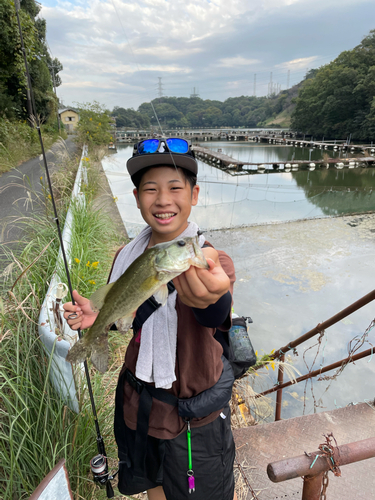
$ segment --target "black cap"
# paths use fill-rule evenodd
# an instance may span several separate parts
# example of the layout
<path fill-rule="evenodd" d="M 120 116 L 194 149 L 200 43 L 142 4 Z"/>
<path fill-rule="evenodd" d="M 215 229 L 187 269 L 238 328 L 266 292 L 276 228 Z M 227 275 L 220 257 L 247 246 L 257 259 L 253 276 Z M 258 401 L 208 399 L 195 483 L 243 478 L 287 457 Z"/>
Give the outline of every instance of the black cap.
<path fill-rule="evenodd" d="M 127 169 L 131 177 L 141 170 L 148 167 L 167 166 L 173 166 L 180 167 L 192 172 L 196 175 L 198 171 L 198 166 L 194 152 L 191 148 L 190 142 L 188 141 L 189 148 L 187 153 L 182 154 L 165 151 L 153 153 L 147 153 L 139 154 L 138 151 L 137 144 L 134 145 L 133 156 L 127 162 Z"/>

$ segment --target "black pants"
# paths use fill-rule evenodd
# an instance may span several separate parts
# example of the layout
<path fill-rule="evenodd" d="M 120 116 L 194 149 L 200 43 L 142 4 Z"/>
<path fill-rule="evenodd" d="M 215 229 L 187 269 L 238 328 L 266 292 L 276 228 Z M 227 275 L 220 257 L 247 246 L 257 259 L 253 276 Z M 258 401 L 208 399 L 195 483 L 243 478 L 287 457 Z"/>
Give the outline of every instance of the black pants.
<path fill-rule="evenodd" d="M 191 429 L 192 463 L 195 480 L 195 493 L 189 494 L 187 473 L 188 465 L 187 437 L 185 432 L 170 440 L 162 440 L 148 436 L 144 470 L 142 475 L 135 476 L 134 471 L 135 437 L 137 433 L 126 426 L 123 417 L 122 403 L 123 381 L 120 377 L 116 395 L 115 424 L 115 435 L 118 448 L 119 462 L 118 488 L 122 494 L 131 495 L 162 485 L 164 490 L 167 500 L 233 500 L 234 486 L 233 466 L 235 449 L 230 422 L 230 408 L 226 406 L 219 417 L 211 423 L 199 428 Z"/>

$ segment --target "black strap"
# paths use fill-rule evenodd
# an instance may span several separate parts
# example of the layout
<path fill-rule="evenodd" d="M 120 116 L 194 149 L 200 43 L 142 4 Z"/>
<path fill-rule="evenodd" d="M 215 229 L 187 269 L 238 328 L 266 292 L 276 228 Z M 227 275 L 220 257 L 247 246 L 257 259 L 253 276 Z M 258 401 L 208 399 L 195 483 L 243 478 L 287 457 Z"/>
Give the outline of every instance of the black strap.
<path fill-rule="evenodd" d="M 144 302 L 137 310 L 136 315 L 133 321 L 133 325 L 132 326 L 134 334 L 138 332 L 147 319 L 162 305 L 155 300 L 153 296 L 152 296 Z M 175 291 L 175 287 L 172 280 L 167 284 L 168 290 L 168 295 Z"/>
<path fill-rule="evenodd" d="M 124 375 L 127 381 L 136 391 L 140 395 L 138 412 L 137 417 L 137 423 L 135 443 L 134 468 L 134 477 L 143 478 L 145 471 L 145 463 L 147 448 L 148 431 L 149 425 L 149 420 L 152 404 L 152 397 L 176 407 L 178 403 L 178 398 L 172 394 L 162 389 L 156 388 L 147 384 L 135 377 L 129 369 L 125 369 Z"/>

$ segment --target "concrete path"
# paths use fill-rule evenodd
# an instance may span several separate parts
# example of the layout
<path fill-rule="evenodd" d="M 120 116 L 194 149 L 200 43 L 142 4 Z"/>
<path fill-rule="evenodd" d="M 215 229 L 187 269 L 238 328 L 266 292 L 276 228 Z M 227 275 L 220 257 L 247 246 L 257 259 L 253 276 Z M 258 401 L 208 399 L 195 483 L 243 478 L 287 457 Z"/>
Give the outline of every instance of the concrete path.
<path fill-rule="evenodd" d="M 39 156 L 25 162 L 18 167 L 0 176 L 0 293 L 4 284 L 3 271 L 10 262 L 7 256 L 9 249 L 13 251 L 17 251 L 18 243 L 22 235 L 22 230 L 21 225 L 16 221 L 21 217 L 30 214 L 34 208 L 31 203 L 27 203 L 26 199 L 28 195 L 27 191 L 36 193 L 41 192 L 40 178 L 45 172 L 43 161 Z M 46 154 L 48 167 L 50 173 L 59 167 L 58 151 L 65 148 L 70 156 L 78 154 L 78 148 L 71 135 L 67 140 L 62 142 L 56 142 Z"/>

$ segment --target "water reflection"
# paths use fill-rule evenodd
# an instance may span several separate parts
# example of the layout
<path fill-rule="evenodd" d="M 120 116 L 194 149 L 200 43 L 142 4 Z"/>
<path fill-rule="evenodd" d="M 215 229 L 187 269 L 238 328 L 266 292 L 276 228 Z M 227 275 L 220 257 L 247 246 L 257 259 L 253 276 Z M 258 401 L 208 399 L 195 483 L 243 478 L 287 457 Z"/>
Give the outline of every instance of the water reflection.
<path fill-rule="evenodd" d="M 201 188 L 199 203 L 193 210 L 191 218 L 204 230 L 211 229 L 220 229 L 275 222 L 280 222 L 342 214 L 355 213 L 375 210 L 375 194 L 373 190 L 375 183 L 375 169 L 327 170 L 305 171 L 234 176 L 199 161 L 199 169 L 198 182 Z M 135 205 L 132 192 L 133 186 L 126 170 L 126 162 L 132 153 L 132 146 L 119 146 L 117 153 L 103 162 L 114 196 L 118 198 L 118 207 L 131 237 L 137 234 L 144 224 L 139 212 Z M 243 161 L 284 161 L 291 158 L 304 159 L 311 153 L 315 156 L 321 155 L 321 151 L 275 146 L 259 146 L 252 143 L 232 144 L 222 143 L 209 143 L 211 148 L 221 147 L 224 153 Z"/>

